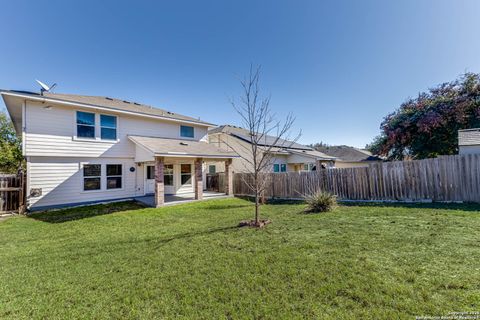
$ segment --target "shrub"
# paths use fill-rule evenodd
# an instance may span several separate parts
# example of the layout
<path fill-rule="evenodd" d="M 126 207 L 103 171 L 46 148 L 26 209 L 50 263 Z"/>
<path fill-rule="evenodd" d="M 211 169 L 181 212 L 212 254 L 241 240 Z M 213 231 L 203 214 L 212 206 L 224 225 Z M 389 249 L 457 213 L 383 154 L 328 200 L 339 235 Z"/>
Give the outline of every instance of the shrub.
<path fill-rule="evenodd" d="M 305 200 L 307 205 L 304 211 L 308 213 L 312 213 L 325 212 L 330 211 L 336 207 L 337 203 L 336 196 L 328 192 L 321 191 L 317 191 L 309 195 L 305 195 Z"/>

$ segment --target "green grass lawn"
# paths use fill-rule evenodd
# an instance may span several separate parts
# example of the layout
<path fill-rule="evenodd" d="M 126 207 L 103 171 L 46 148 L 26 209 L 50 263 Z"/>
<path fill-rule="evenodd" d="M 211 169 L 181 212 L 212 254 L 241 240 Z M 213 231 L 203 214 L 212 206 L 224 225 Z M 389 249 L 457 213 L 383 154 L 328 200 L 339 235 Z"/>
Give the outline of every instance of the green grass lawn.
<path fill-rule="evenodd" d="M 323 319 L 414 319 L 415 315 L 443 315 L 455 311 L 480 311 L 480 207 L 471 205 L 430 206 L 426 205 L 344 205 L 327 214 L 302 214 L 303 204 L 275 204 L 262 206 L 262 215 L 273 221 L 263 230 L 236 227 L 239 221 L 251 217 L 253 208 L 250 202 L 239 199 L 222 199 L 156 209 L 144 209 L 133 203 L 127 203 L 79 208 L 10 219 L 0 222 L 0 318 L 25 319 L 119 318 L 266 319 L 316 318 Z"/>

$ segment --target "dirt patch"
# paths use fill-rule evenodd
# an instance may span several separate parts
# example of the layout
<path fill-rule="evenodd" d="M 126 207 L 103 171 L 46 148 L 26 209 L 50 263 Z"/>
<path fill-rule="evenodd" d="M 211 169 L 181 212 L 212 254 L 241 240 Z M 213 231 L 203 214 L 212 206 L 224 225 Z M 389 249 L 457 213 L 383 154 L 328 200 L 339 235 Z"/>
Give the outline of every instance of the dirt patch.
<path fill-rule="evenodd" d="M 239 227 L 249 227 L 262 228 L 271 223 L 271 220 L 266 219 L 262 219 L 257 222 L 254 220 L 246 220 L 242 221 L 239 223 Z"/>

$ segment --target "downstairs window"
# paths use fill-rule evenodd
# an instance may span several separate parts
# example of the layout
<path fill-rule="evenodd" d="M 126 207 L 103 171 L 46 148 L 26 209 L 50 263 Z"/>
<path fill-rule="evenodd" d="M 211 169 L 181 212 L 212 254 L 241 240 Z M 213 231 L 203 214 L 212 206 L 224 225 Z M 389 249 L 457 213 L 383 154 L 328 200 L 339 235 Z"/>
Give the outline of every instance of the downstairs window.
<path fill-rule="evenodd" d="M 84 186 L 84 191 L 100 190 L 101 188 L 101 165 L 99 164 L 87 164 L 83 166 Z"/>
<path fill-rule="evenodd" d="M 121 189 L 122 187 L 122 165 L 120 164 L 107 164 L 106 167 L 106 173 L 107 189 Z"/>

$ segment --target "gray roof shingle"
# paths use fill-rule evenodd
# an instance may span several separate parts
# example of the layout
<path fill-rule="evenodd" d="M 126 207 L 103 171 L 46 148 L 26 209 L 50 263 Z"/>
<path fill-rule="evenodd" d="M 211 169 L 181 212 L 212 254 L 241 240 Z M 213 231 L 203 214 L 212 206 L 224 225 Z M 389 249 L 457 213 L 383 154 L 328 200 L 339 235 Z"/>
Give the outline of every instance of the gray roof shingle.
<path fill-rule="evenodd" d="M 340 161 L 351 162 L 374 161 L 383 161 L 380 157 L 372 155 L 370 152 L 345 145 L 339 146 L 318 146 L 314 148 L 321 152 L 330 156 L 336 157 Z"/>
<path fill-rule="evenodd" d="M 266 135 L 265 137 L 261 137 L 260 141 L 262 146 L 273 146 L 277 147 L 290 149 L 309 150 L 314 150 L 310 147 L 291 141 L 282 139 L 277 140 L 275 136 Z M 229 134 L 250 143 L 250 132 L 246 129 L 229 125 L 223 125 L 216 128 L 209 130 L 209 134 L 224 133 Z"/>
<path fill-rule="evenodd" d="M 136 144 L 137 144 L 157 155 L 175 157 L 189 156 L 215 158 L 235 158 L 239 156 L 234 153 L 222 150 L 214 145 L 205 142 L 188 140 L 163 138 L 156 137 L 136 136 L 132 135 L 127 137 Z"/>
<path fill-rule="evenodd" d="M 67 94 L 44 92 L 43 96 L 38 93 L 22 91 L 8 90 L 2 90 L 2 93 L 14 93 L 37 98 L 46 98 L 54 100 L 77 103 L 93 106 L 97 106 L 107 108 L 114 110 L 133 112 L 135 113 L 172 119 L 177 120 L 182 120 L 199 124 L 213 126 L 212 124 L 201 120 L 200 119 L 187 116 L 150 106 L 135 102 L 107 97 L 99 96 L 92 96 L 71 94 Z"/>

